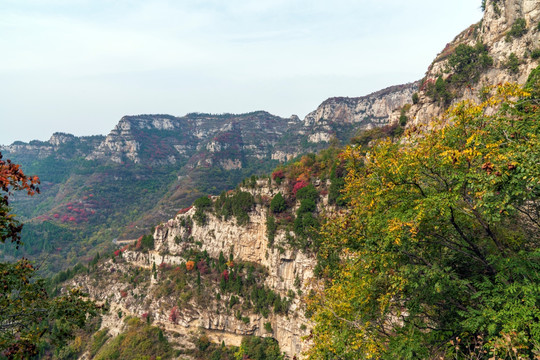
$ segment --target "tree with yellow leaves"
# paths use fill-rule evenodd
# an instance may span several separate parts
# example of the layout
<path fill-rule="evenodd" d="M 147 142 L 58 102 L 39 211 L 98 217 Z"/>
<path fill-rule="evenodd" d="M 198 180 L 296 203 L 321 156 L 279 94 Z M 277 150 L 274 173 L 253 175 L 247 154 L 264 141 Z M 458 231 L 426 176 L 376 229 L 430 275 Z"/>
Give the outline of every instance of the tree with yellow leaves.
<path fill-rule="evenodd" d="M 349 166 L 344 192 L 350 203 L 347 213 L 330 220 L 324 228 L 320 256 L 325 267 L 324 285 L 308 299 L 308 310 L 316 324 L 311 337 L 313 345 L 308 354 L 311 359 L 409 359 L 491 357 L 533 358 L 540 355 L 540 141 L 540 112 L 537 76 L 525 90 L 509 84 L 493 88 L 489 99 L 480 104 L 464 102 L 452 107 L 443 118 L 428 125 L 409 128 L 400 142 L 382 140 L 367 150 L 351 146 L 344 152 Z"/>

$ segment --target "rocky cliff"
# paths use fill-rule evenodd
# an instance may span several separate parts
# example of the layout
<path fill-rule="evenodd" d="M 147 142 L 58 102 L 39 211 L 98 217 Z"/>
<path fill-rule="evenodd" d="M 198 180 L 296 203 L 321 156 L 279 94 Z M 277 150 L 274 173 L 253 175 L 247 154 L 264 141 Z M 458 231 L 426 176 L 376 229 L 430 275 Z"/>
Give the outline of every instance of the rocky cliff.
<path fill-rule="evenodd" d="M 241 226 L 234 217 L 225 219 L 215 211 L 206 212 L 204 224 L 196 221 L 198 208 L 194 207 L 183 210 L 175 217 L 156 227 L 153 236 L 154 246 L 152 250 L 144 251 L 136 249 L 141 243 L 125 246 L 115 259 L 100 263 L 94 272 L 75 278 L 72 284 L 80 286 L 96 300 L 109 303 L 111 310 L 102 323 L 102 328 L 107 328 L 111 335 L 117 335 L 122 329 L 122 323 L 118 321 L 119 314 L 144 318 L 150 316 L 153 323 L 165 330 L 170 339 L 178 348 L 189 349 L 194 345 L 189 341 L 192 337 L 204 334 L 215 342 L 239 346 L 243 335 L 272 336 L 279 342 L 282 351 L 291 357 L 300 355 L 309 343 L 301 339 L 309 335 L 310 323 L 305 317 L 302 296 L 309 290 L 316 262 L 314 254 L 291 246 L 290 237 L 296 236 L 289 228 L 279 227 L 271 242 L 268 237 L 267 216 L 273 215 L 267 203 L 279 192 L 283 193 L 291 205 L 281 216 L 286 217 L 285 213 L 294 213 L 300 205 L 295 203 L 290 184 L 279 185 L 264 178 L 248 187 L 239 188 L 236 192 L 251 193 L 254 202 L 248 214 L 250 220 Z M 225 255 L 229 261 L 226 281 L 232 282 L 234 276 L 242 276 L 241 266 L 254 266 L 258 275 L 257 290 L 273 291 L 272 297 L 282 299 L 278 303 L 286 304 L 286 310 L 279 310 L 274 300 L 273 311 L 259 313 L 253 309 L 253 289 L 233 293 L 223 289 L 223 272 L 219 283 L 219 266 L 214 264 Z M 195 265 L 203 289 L 195 293 L 195 288 L 184 284 L 183 293 L 165 289 L 171 284 L 178 281 L 176 277 L 195 259 Z M 320 195 L 317 213 L 327 210 L 327 195 Z M 317 193 L 327 194 L 326 182 L 317 181 Z M 249 275 L 237 280 L 249 285 Z M 227 196 L 231 198 L 236 193 L 230 192 Z M 178 312 L 172 316 L 175 306 Z"/>
<path fill-rule="evenodd" d="M 14 155 L 20 158 L 33 160 L 40 159 L 44 159 L 48 157 L 54 157 L 62 159 L 70 159 L 79 156 L 85 156 L 92 149 L 98 146 L 104 140 L 104 136 L 89 136 L 77 137 L 71 134 L 57 132 L 52 135 L 48 141 L 41 141 L 35 140 L 28 143 L 17 141 L 10 145 L 4 146 L 0 145 L 0 151 L 5 154 Z"/>
<path fill-rule="evenodd" d="M 278 164 L 293 159 L 302 154 L 320 151 L 336 140 L 346 143 L 359 129 L 386 124 L 390 113 L 407 102 L 415 88 L 414 84 L 389 88 L 361 98 L 333 98 L 326 101 L 315 111 L 302 120 L 295 116 L 284 118 L 261 111 L 245 114 L 223 114 L 219 115 L 196 113 L 178 117 L 167 115 L 146 115 L 124 116 L 107 136 L 78 137 L 68 134 L 56 133 L 47 141 L 19 142 L 0 148 L 4 156 L 20 164 L 30 173 L 38 175 L 43 183 L 41 195 L 19 204 L 18 212 L 27 219 L 59 223 L 64 217 L 78 219 L 78 215 L 66 210 L 74 203 L 79 203 L 93 193 L 93 215 L 78 222 L 88 223 L 82 236 L 88 238 L 106 228 L 112 238 L 134 238 L 151 226 L 172 216 L 178 208 L 186 207 L 197 197 L 204 193 L 216 194 L 225 189 L 232 188 L 245 177 L 268 172 Z M 71 241 L 67 238 L 56 246 L 69 251 Z M 37 247 L 26 255 L 39 251 Z M 66 221 L 61 226 L 71 224 Z"/>
<path fill-rule="evenodd" d="M 321 104 L 316 110 L 308 114 L 304 120 L 305 127 L 317 125 L 328 125 L 332 123 L 341 124 L 356 124 L 358 129 L 364 129 L 388 124 L 388 118 L 396 109 L 400 109 L 409 102 L 414 92 L 418 90 L 418 82 L 408 84 L 393 86 L 362 97 L 336 97 L 328 99 Z"/>
<path fill-rule="evenodd" d="M 454 103 L 466 99 L 479 100 L 487 87 L 506 82 L 516 82 L 524 85 L 530 72 L 539 64 L 540 52 L 540 3 L 535 0 L 514 0 L 510 1 L 496 0 L 487 0 L 484 4 L 485 9 L 483 19 L 465 30 L 443 49 L 430 66 L 425 77 L 421 82 L 418 94 L 418 102 L 412 105 L 407 115 L 412 120 L 410 124 L 424 123 L 442 114 L 450 102 Z M 474 66 L 478 59 L 472 58 L 467 59 L 463 58 L 460 66 L 452 66 L 451 61 L 452 56 L 460 46 L 467 46 L 474 48 L 478 44 L 484 44 L 487 50 L 487 54 L 491 59 L 488 65 L 483 68 L 477 68 L 470 81 L 451 82 L 466 66 Z M 439 77 L 446 82 L 438 81 L 441 86 L 446 85 L 446 91 L 450 94 L 451 100 L 444 102 L 434 96 L 433 91 Z M 396 112 L 390 117 L 392 121 L 397 121 L 401 113 Z"/>

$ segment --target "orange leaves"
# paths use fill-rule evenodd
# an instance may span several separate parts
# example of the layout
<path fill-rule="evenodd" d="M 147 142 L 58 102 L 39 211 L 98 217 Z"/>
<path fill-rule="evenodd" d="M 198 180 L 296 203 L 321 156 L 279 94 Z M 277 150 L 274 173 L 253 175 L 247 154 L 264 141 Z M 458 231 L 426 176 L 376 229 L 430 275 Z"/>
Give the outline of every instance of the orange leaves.
<path fill-rule="evenodd" d="M 3 160 L 0 152 L 0 243 L 4 243 L 8 239 L 17 244 L 17 247 L 20 243 L 20 233 L 22 229 L 22 224 L 20 224 L 10 212 L 9 203 L 9 198 L 13 193 L 13 191 L 26 191 L 28 195 L 32 196 L 39 191 L 38 185 L 40 180 L 35 176 L 26 176 L 21 169 L 20 165 L 12 163 L 10 160 Z"/>
<path fill-rule="evenodd" d="M 20 168 L 20 165 L 12 163 L 10 160 L 2 160 L 2 155 L 0 152 L 0 188 L 10 196 L 13 190 L 26 190 L 29 195 L 34 195 L 37 191 L 39 194 L 39 189 L 37 186 L 39 183 L 39 178 L 36 176 L 26 176 Z"/>
<path fill-rule="evenodd" d="M 186 267 L 187 271 L 189 271 L 193 270 L 195 266 L 195 262 L 193 261 L 189 261 L 187 262 L 186 263 Z"/>

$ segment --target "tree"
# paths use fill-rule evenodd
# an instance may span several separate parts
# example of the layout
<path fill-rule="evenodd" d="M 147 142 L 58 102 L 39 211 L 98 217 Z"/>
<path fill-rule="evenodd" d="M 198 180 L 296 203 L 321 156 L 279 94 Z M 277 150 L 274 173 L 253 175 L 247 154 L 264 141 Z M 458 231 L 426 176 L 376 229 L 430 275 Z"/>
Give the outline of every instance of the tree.
<path fill-rule="evenodd" d="M 79 289 L 73 289 L 61 296 L 54 298 L 48 294 L 44 280 L 36 278 L 36 269 L 28 260 L 24 258 L 14 263 L 0 263 L 0 356 L 11 358 L 26 358 L 37 353 L 40 344 L 45 342 L 59 347 L 63 346 L 67 339 L 71 337 L 74 328 L 83 326 L 86 322 L 88 316 L 96 316 L 99 309 L 95 304 L 84 298 L 84 294 Z M 31 196 L 38 192 L 39 178 L 24 175 L 19 165 L 13 164 L 10 160 L 4 161 L 0 153 L 0 188 L 2 195 L 0 199 L 0 242 L 4 243 L 10 239 L 17 247 L 21 242 L 20 232 L 23 225 L 10 213 L 9 202 L 9 197 L 13 195 L 13 191 L 25 191 Z"/>
<path fill-rule="evenodd" d="M 487 46 L 485 44 L 478 42 L 474 47 L 464 44 L 457 45 L 455 52 L 448 58 L 448 70 L 454 72 L 451 76 L 451 83 L 459 85 L 471 85 L 477 83 L 483 71 L 489 68 L 493 64 L 493 60 L 489 55 Z"/>
<path fill-rule="evenodd" d="M 35 193 L 39 193 L 39 179 L 35 176 L 26 176 L 18 164 L 14 164 L 9 160 L 3 160 L 1 152 L 0 155 L 0 242 L 4 243 L 6 240 L 10 240 L 20 246 L 20 233 L 22 229 L 22 224 L 17 220 L 13 214 L 10 214 L 9 197 L 13 195 L 13 191 L 26 191 L 29 196 L 33 196 Z"/>
<path fill-rule="evenodd" d="M 413 104 L 418 104 L 419 100 L 419 96 L 418 92 L 415 92 L 414 94 L 413 92 L 412 99 Z"/>
<path fill-rule="evenodd" d="M 271 211 L 275 213 L 280 213 L 286 210 L 286 204 L 281 192 L 278 192 L 273 198 L 271 201 L 270 206 Z"/>
<path fill-rule="evenodd" d="M 493 88 L 493 95 L 483 104 L 462 103 L 454 107 L 444 119 L 428 126 L 431 131 L 412 130 L 406 133 L 404 141 L 396 143 L 384 139 L 369 149 L 349 148 L 345 154 L 350 164 L 344 192 L 350 203 L 349 212 L 329 222 L 324 228 L 320 256 L 327 260 L 326 280 L 307 304 L 314 317 L 313 346 L 309 354 L 311 359 L 404 358 L 467 358 L 487 352 L 492 358 L 533 358 L 540 350 L 540 287 L 540 144 L 538 140 L 540 108 L 530 94 L 513 85 Z"/>

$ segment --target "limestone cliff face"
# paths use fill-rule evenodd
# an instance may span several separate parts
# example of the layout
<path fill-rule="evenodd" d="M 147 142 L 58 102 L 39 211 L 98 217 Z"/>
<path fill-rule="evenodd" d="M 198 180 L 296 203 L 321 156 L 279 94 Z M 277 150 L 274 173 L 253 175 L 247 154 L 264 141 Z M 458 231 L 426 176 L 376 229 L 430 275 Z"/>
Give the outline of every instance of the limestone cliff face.
<path fill-rule="evenodd" d="M 486 0 L 483 19 L 460 34 L 438 55 L 429 68 L 419 90 L 419 102 L 411 107 L 408 113 L 409 118 L 413 120 L 410 124 L 424 123 L 442 114 L 445 108 L 428 96 L 427 88 L 429 83 L 434 83 L 439 76 L 446 79 L 452 76 L 452 72 L 448 70 L 448 57 L 458 45 L 463 44 L 473 46 L 479 42 L 486 44 L 488 49 L 489 55 L 493 60 L 493 64 L 481 74 L 478 83 L 471 86 L 454 89 L 454 103 L 466 99 L 479 100 L 480 91 L 483 87 L 508 82 L 516 82 L 524 85 L 531 70 L 538 66 L 539 60 L 531 57 L 532 51 L 540 49 L 540 30 L 538 26 L 540 19 L 540 3 L 536 0 Z M 523 21 L 525 25 L 524 32 L 520 37 L 508 35 L 515 23 Z M 510 54 L 515 54 L 519 60 L 519 65 L 517 71 L 511 71 L 508 66 Z M 391 121 L 396 121 L 399 117 L 399 111 L 390 116 Z"/>
<path fill-rule="evenodd" d="M 103 136 L 89 136 L 77 137 L 71 134 L 55 132 L 48 141 L 42 141 L 34 140 L 27 143 L 18 141 L 6 146 L 0 146 L 0 152 L 14 155 L 18 158 L 43 159 L 52 156 L 57 158 L 68 159 L 77 156 L 85 156 L 88 148 L 94 148 L 103 140 Z"/>
<path fill-rule="evenodd" d="M 244 161 L 251 159 L 271 159 L 273 148 L 290 127 L 300 122 L 297 117 L 285 118 L 274 116 L 266 112 L 261 111 L 252 113 L 237 115 L 227 114 L 221 115 L 199 114 L 189 114 L 183 117 L 175 117 L 167 115 L 151 115 L 125 116 L 94 151 L 86 157 L 90 160 L 100 160 L 118 163 L 125 161 L 155 165 L 173 164 L 188 161 L 190 168 L 218 165 L 227 170 L 242 168 Z"/>
<path fill-rule="evenodd" d="M 207 251 L 211 257 L 218 258 L 221 252 L 225 254 L 232 253 L 235 259 L 262 265 L 269 270 L 265 282 L 267 286 L 285 297 L 290 290 L 296 291 L 298 286 L 305 293 L 309 280 L 313 278 L 313 270 L 316 264 L 315 258 L 297 250 L 288 249 L 282 252 L 277 248 L 269 248 L 266 233 L 266 210 L 260 206 L 255 209 L 250 215 L 250 223 L 246 226 L 238 226 L 234 220 L 224 221 L 210 215 L 207 225 L 201 226 L 194 224 L 189 233 L 195 241 L 201 241 L 200 250 Z M 274 330 L 272 336 L 277 339 L 282 350 L 291 356 L 300 354 L 307 344 L 300 339 L 309 333 L 306 329 L 309 325 L 303 313 L 300 299 L 296 298 L 292 304 L 289 317 L 274 315 L 270 321 Z M 186 213 L 180 215 L 163 225 L 156 228 L 155 239 L 157 253 L 178 254 L 185 250 L 185 244 L 176 244 L 175 239 L 187 237 L 187 229 L 180 225 L 183 218 L 194 216 L 195 208 Z M 237 323 L 229 320 L 225 321 L 203 315 L 199 325 L 209 330 L 220 330 L 234 334 L 238 334 Z M 262 325 L 262 319 L 258 319 L 255 326 L 247 333 L 241 329 L 240 334 L 251 334 L 261 336 L 268 336 Z M 277 243 L 284 242 L 285 235 L 283 231 L 275 237 Z M 157 263 L 164 261 L 176 261 L 172 258 L 162 257 L 157 259 Z"/>
<path fill-rule="evenodd" d="M 102 262 L 98 275 L 85 275 L 75 279 L 73 284 L 84 288 L 94 299 L 109 303 L 112 311 L 104 318 L 102 327 L 107 327 L 112 336 L 121 332 L 121 324 L 118 320 L 118 313 L 140 317 L 150 313 L 154 324 L 165 330 L 169 335 L 180 334 L 186 348 L 191 346 L 186 339 L 201 331 L 215 342 L 239 346 L 243 335 L 273 336 L 279 342 L 281 350 L 291 357 L 300 355 L 310 343 L 301 339 L 308 336 L 311 326 L 305 315 L 300 294 L 308 292 L 316 263 L 315 255 L 294 249 L 287 245 L 285 229 L 278 230 L 273 243 L 280 246 L 269 246 L 266 230 L 268 206 L 257 203 L 249 214 L 249 223 L 239 226 L 234 217 L 225 220 L 207 212 L 207 222 L 202 226 L 193 221 L 197 208 L 192 208 L 156 227 L 154 234 L 154 250 L 147 252 L 124 250 L 122 260 Z M 170 317 L 171 308 L 178 303 L 178 299 L 165 295 L 156 295 L 156 291 L 168 278 L 151 275 L 151 268 L 184 266 L 188 259 L 186 255 L 190 249 L 208 253 L 211 258 L 218 259 L 222 253 L 227 257 L 232 255 L 235 262 L 244 262 L 254 264 L 265 269 L 265 275 L 262 284 L 290 302 L 287 315 L 271 312 L 267 318 L 255 313 L 246 313 L 246 318 L 241 319 L 230 311 L 220 310 L 219 302 L 214 298 L 185 301 L 179 311 L 178 318 L 172 321 Z M 256 187 L 240 189 L 260 198 L 271 198 L 278 192 L 287 193 L 287 187 L 269 186 L 266 179 L 258 181 Z M 145 276 L 141 285 L 135 286 L 125 280 L 134 276 Z M 322 198 L 318 210 L 325 208 L 326 198 Z M 316 186 L 327 186 L 326 182 L 318 182 Z M 265 328 L 267 323 L 271 324 L 271 333 Z M 228 301 L 231 295 L 221 294 Z"/>
<path fill-rule="evenodd" d="M 317 125 L 323 125 L 332 123 L 337 124 L 355 124 L 358 129 L 369 128 L 388 124 L 388 118 L 395 110 L 400 108 L 411 100 L 412 95 L 418 88 L 418 82 L 403 85 L 393 86 L 362 97 L 349 98 L 343 97 L 339 97 L 331 98 L 323 102 L 317 109 L 306 116 L 304 123 L 306 127 Z"/>

